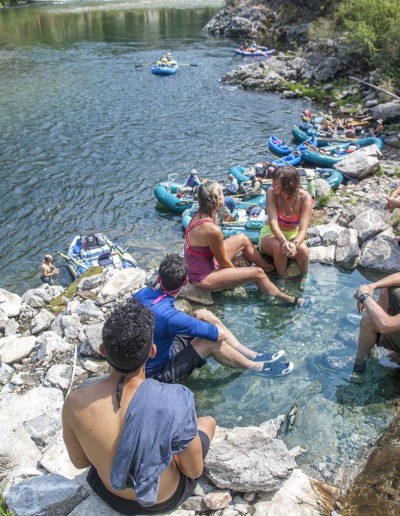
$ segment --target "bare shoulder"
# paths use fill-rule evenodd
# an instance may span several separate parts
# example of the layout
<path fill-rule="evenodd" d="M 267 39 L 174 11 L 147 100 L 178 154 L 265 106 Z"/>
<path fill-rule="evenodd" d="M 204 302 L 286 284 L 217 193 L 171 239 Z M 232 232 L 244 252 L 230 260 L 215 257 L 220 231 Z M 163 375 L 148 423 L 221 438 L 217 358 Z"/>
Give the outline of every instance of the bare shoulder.
<path fill-rule="evenodd" d="M 83 409 L 98 399 L 105 393 L 106 389 L 105 383 L 107 379 L 103 379 L 96 383 L 79 388 L 75 389 L 69 394 L 65 400 L 64 405 L 63 411 L 68 414 L 72 414 Z"/>

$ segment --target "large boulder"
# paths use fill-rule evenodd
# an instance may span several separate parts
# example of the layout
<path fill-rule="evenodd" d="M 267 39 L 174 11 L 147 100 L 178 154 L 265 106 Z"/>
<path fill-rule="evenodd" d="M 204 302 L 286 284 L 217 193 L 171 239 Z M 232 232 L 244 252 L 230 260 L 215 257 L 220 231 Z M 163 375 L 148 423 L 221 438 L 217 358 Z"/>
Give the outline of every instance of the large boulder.
<path fill-rule="evenodd" d="M 390 222 L 383 217 L 383 213 L 377 210 L 369 209 L 364 211 L 355 217 L 349 224 L 349 228 L 357 230 L 359 242 L 362 243 L 388 228 L 390 226 Z"/>
<path fill-rule="evenodd" d="M 230 489 L 241 492 L 260 491 L 272 491 L 279 488 L 295 467 L 295 460 L 290 454 L 282 440 L 272 438 L 259 427 L 248 427 L 244 428 L 236 427 L 227 431 L 225 438 L 212 443 L 205 462 L 206 474 L 215 485 L 223 489 Z"/>
<path fill-rule="evenodd" d="M 350 154 L 334 165 L 334 168 L 352 178 L 362 179 L 375 172 L 380 169 L 379 159 L 382 154 L 377 145 L 375 144 L 359 149 Z"/>
<path fill-rule="evenodd" d="M 22 302 L 22 300 L 20 296 L 16 294 L 11 293 L 4 289 L 0 289 L 0 311 L 4 312 L 8 317 L 16 317 L 20 314 Z"/>
<path fill-rule="evenodd" d="M 388 237 L 380 235 L 371 239 L 364 244 L 361 249 L 361 255 L 359 265 L 367 269 L 391 273 L 398 272 L 400 269 L 400 248 L 396 241 Z"/>
<path fill-rule="evenodd" d="M 254 516 L 319 516 L 322 514 L 331 514 L 334 508 L 335 500 L 339 494 L 339 490 L 333 486 L 329 486 L 309 477 L 299 469 L 295 469 L 291 475 L 273 497 L 270 501 L 263 501 L 259 502 L 254 505 Z"/>
<path fill-rule="evenodd" d="M 35 346 L 36 342 L 36 338 L 33 336 L 19 337 L 12 335 L 0 339 L 0 361 L 7 364 L 11 364 L 19 361 L 28 356 L 31 352 Z"/>
<path fill-rule="evenodd" d="M 10 424 L 1 424 L 0 447 L 0 481 L 12 473 L 12 471 L 29 465 L 36 465 L 41 457 L 41 453 L 28 434 L 24 427 Z"/>
<path fill-rule="evenodd" d="M 385 122 L 392 120 L 398 119 L 400 116 L 400 101 L 395 100 L 386 103 L 380 104 L 372 110 L 372 115 L 375 120 L 381 119 Z"/>
<path fill-rule="evenodd" d="M 358 240 L 358 235 L 356 229 L 344 229 L 339 235 L 336 243 L 335 258 L 336 264 L 346 269 L 352 269 L 356 267 L 359 261 L 360 251 Z"/>
<path fill-rule="evenodd" d="M 326 247 L 324 246 L 320 246 L 310 247 L 309 252 L 310 250 L 310 263 L 320 263 L 330 265 L 334 264 L 335 258 L 335 245 L 330 245 Z"/>
<path fill-rule="evenodd" d="M 88 321 L 90 320 L 95 321 L 99 321 L 104 320 L 104 315 L 103 313 L 92 300 L 88 299 L 82 303 L 78 305 L 76 312 L 82 321 Z"/>
<path fill-rule="evenodd" d="M 100 291 L 97 297 L 98 303 L 102 305 L 109 303 L 113 301 L 127 293 L 134 292 L 145 286 L 146 272 L 139 268 L 126 268 L 128 269 L 115 270 Z"/>
<path fill-rule="evenodd" d="M 89 489 L 77 482 L 65 478 L 60 475 L 54 474 L 48 474 L 18 484 L 10 488 L 5 495 L 7 505 L 12 512 L 19 516 L 66 516 L 83 500 L 89 496 Z"/>
<path fill-rule="evenodd" d="M 179 293 L 179 297 L 191 301 L 199 303 L 206 305 L 210 305 L 214 304 L 210 290 L 200 288 L 189 283 L 181 289 Z"/>

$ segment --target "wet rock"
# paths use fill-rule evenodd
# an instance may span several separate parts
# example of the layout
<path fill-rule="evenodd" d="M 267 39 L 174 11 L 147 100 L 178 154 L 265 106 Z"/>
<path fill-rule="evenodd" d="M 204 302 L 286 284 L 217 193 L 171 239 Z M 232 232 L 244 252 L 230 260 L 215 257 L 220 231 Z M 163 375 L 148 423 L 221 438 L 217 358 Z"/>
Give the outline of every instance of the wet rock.
<path fill-rule="evenodd" d="M 210 450 L 206 458 L 205 466 L 207 475 L 217 487 L 234 490 L 241 492 L 256 491 L 269 491 L 279 488 L 283 481 L 288 476 L 295 466 L 295 462 L 282 440 L 269 438 L 260 428 L 254 427 L 241 428 L 237 427 L 229 431 L 224 439 L 212 443 Z"/>
<path fill-rule="evenodd" d="M 95 321 L 99 321 L 104 320 L 104 314 L 96 305 L 92 300 L 87 299 L 77 307 L 77 313 L 81 320 L 86 322 L 90 320 Z"/>
<path fill-rule="evenodd" d="M 206 305 L 210 305 L 214 304 L 210 290 L 203 289 L 189 283 L 183 287 L 179 293 L 179 297 L 191 301 L 199 303 Z"/>
<path fill-rule="evenodd" d="M 343 343 L 346 347 L 351 347 L 349 348 L 355 349 L 357 344 L 357 337 L 355 334 L 348 331 L 343 330 L 339 330 L 335 335 L 335 337 L 339 342 Z M 355 322 L 357 326 L 358 326 L 360 322 L 360 318 L 357 318 Z M 348 314 L 348 316 L 352 315 L 353 314 Z"/>
<path fill-rule="evenodd" d="M 49 328 L 56 317 L 46 309 L 42 309 L 31 321 L 31 334 L 35 335 Z"/>
<path fill-rule="evenodd" d="M 127 269 L 117 270 L 113 271 L 109 278 L 107 278 L 106 282 L 100 291 L 97 297 L 97 300 L 100 305 L 104 305 L 113 301 L 127 293 L 133 293 L 145 286 L 145 279 L 146 275 L 145 271 L 139 268 L 129 268 Z"/>
<path fill-rule="evenodd" d="M 254 505 L 254 516 L 319 516 L 322 514 L 329 514 L 333 509 L 335 500 L 340 491 L 333 486 L 329 486 L 307 476 L 300 469 L 295 469 L 291 475 L 270 501 L 260 502 Z"/>
<path fill-rule="evenodd" d="M 361 248 L 360 266 L 361 266 L 367 269 L 391 273 L 398 272 L 400 269 L 400 248 L 396 241 L 387 237 L 382 237 L 380 235 L 369 240 Z"/>
<path fill-rule="evenodd" d="M 21 309 L 22 303 L 22 299 L 19 295 L 11 293 L 4 289 L 0 288 L 0 311 L 3 311 L 7 317 L 15 317 L 19 316 Z"/>
<path fill-rule="evenodd" d="M 9 489 L 6 494 L 6 502 L 10 510 L 18 515 L 31 516 L 42 516 L 55 515 L 62 516 L 67 515 L 83 500 L 89 496 L 89 490 L 77 482 L 65 478 L 59 475 L 53 474 L 49 474 L 24 482 L 22 482 Z"/>
<path fill-rule="evenodd" d="M 232 499 L 231 495 L 229 491 L 221 491 L 219 490 L 208 494 L 204 496 L 203 500 L 208 509 L 215 510 L 224 509 L 230 503 Z"/>
<path fill-rule="evenodd" d="M 18 362 L 29 355 L 35 346 L 36 342 L 35 336 L 19 337 L 13 335 L 6 337 L 0 339 L 0 361 L 7 364 L 11 364 L 15 362 Z"/>
<path fill-rule="evenodd" d="M 362 179 L 375 172 L 380 169 L 379 159 L 382 155 L 382 154 L 377 145 L 374 144 L 369 146 L 359 149 L 350 154 L 334 165 L 335 169 L 353 178 Z"/>
<path fill-rule="evenodd" d="M 339 234 L 336 242 L 335 259 L 336 263 L 340 266 L 346 269 L 352 269 L 356 267 L 359 261 L 360 251 L 358 243 L 358 232 L 354 229 L 346 229 Z"/>
<path fill-rule="evenodd" d="M 358 234 L 358 239 L 360 243 L 364 242 L 372 237 L 377 234 L 388 228 L 390 225 L 389 221 L 385 220 L 382 216 L 382 212 L 372 209 L 363 212 L 354 218 L 352 222 L 348 226 L 356 230 Z"/>

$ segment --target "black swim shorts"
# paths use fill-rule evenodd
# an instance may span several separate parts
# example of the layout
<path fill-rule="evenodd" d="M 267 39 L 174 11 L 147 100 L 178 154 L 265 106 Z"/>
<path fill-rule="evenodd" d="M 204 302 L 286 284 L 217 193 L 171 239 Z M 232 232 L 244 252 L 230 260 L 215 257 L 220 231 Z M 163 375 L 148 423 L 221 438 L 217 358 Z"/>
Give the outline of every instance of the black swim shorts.
<path fill-rule="evenodd" d="M 193 337 L 185 335 L 177 335 L 172 345 L 172 356 L 156 374 L 151 377 L 157 380 L 166 383 L 176 383 L 188 376 L 195 368 L 199 368 L 206 364 L 206 360 L 201 357 L 192 346 Z"/>
<path fill-rule="evenodd" d="M 161 503 L 146 507 L 141 506 L 137 501 L 125 499 L 116 495 L 108 490 L 104 485 L 98 474 L 96 469 L 92 466 L 89 471 L 87 477 L 87 481 L 92 489 L 106 504 L 119 513 L 126 515 L 148 515 L 153 514 L 157 515 L 169 512 L 181 505 L 194 491 L 197 485 L 198 479 L 190 479 L 181 473 L 178 486 L 174 494 L 167 500 Z M 205 432 L 197 430 L 201 441 L 203 458 L 204 459 L 208 451 L 210 444 L 209 438 Z"/>
<path fill-rule="evenodd" d="M 379 335 L 377 345 L 386 348 L 386 349 L 400 353 L 400 331 L 396 331 L 391 333 Z M 392 316 L 400 314 L 400 287 L 388 288 L 389 306 L 388 313 Z"/>

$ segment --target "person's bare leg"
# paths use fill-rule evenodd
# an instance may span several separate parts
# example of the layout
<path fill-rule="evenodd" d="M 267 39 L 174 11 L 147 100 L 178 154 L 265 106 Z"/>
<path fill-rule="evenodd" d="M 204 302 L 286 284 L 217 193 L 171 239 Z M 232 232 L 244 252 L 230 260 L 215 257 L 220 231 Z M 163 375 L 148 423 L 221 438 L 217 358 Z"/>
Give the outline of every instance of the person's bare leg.
<path fill-rule="evenodd" d="M 307 275 L 308 273 L 309 264 L 310 260 L 310 255 L 308 247 L 303 243 L 299 246 L 295 259 L 298 265 L 300 270 L 303 277 Z"/>
<path fill-rule="evenodd" d="M 193 284 L 201 288 L 210 289 L 208 290 L 229 288 L 233 287 L 254 281 L 257 285 L 258 289 L 263 293 L 271 296 L 275 296 L 289 303 L 295 303 L 295 298 L 279 290 L 267 276 L 261 268 L 255 267 L 239 267 L 237 268 L 226 268 L 217 270 L 211 273 L 201 282 L 194 282 Z M 299 299 L 300 303 L 303 300 Z"/>
<path fill-rule="evenodd" d="M 244 257 L 250 262 L 255 264 L 260 267 L 265 271 L 270 272 L 275 268 L 263 258 L 254 245 L 249 239 L 245 233 L 240 233 L 240 234 L 230 237 L 224 240 L 224 246 L 229 257 L 231 259 L 240 252 L 243 252 Z"/>
<path fill-rule="evenodd" d="M 357 351 L 355 358 L 355 364 L 360 365 L 364 363 L 367 359 L 371 350 L 377 342 L 378 334 L 367 313 L 366 312 L 361 320 Z M 388 295 L 388 289 L 382 289 L 378 303 L 387 313 L 389 304 Z"/>
<path fill-rule="evenodd" d="M 231 368 L 242 369 L 249 369 L 261 371 L 264 365 L 264 362 L 254 362 L 250 360 L 224 341 L 219 343 L 210 341 L 205 339 L 195 338 L 192 342 L 192 346 L 201 357 L 204 358 L 210 355 L 220 364 Z"/>
<path fill-rule="evenodd" d="M 197 418 L 197 422 L 198 430 L 201 430 L 206 433 L 210 441 L 210 443 L 213 438 L 215 433 L 216 426 L 216 422 L 214 418 L 210 416 L 203 416 Z"/>
<path fill-rule="evenodd" d="M 287 256 L 283 254 L 281 245 L 274 235 L 266 235 L 261 241 L 261 245 L 264 252 L 269 255 L 273 257 L 274 262 L 277 273 L 283 278 L 287 278 Z"/>
<path fill-rule="evenodd" d="M 239 352 L 244 356 L 250 360 L 252 360 L 257 357 L 258 353 L 248 348 L 244 345 L 240 343 L 240 342 L 230 330 L 224 325 L 223 326 L 226 333 L 227 337 L 225 340 L 226 343 Z"/>

